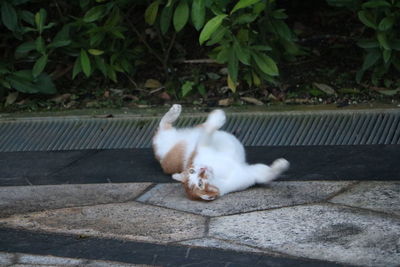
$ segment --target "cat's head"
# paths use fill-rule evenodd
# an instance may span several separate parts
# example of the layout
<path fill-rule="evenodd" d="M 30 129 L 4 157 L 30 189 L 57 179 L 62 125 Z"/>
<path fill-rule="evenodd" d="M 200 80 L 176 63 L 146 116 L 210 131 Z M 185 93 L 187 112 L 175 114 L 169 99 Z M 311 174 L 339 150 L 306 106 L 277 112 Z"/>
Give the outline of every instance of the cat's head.
<path fill-rule="evenodd" d="M 181 173 L 172 175 L 173 179 L 180 181 L 183 185 L 186 192 L 189 198 L 195 200 L 201 200 L 210 201 L 215 199 L 219 196 L 219 192 L 218 188 L 210 184 L 209 181 L 213 174 L 209 168 L 202 166 L 194 166 L 192 165 Z"/>

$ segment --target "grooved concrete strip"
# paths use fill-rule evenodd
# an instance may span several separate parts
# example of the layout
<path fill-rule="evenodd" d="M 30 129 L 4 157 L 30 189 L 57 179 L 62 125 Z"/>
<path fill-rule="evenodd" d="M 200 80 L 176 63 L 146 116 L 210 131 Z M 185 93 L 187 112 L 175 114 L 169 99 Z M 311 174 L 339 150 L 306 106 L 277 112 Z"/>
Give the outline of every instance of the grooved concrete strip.
<path fill-rule="evenodd" d="M 226 195 L 221 198 L 209 203 L 205 202 L 194 202 L 188 199 L 185 194 L 183 188 L 180 184 L 159 184 L 140 197 L 138 201 L 189 212 L 209 216 L 217 216 L 254 211 L 308 203 L 316 203 L 324 200 L 333 194 L 352 184 L 352 182 L 337 182 L 312 181 L 308 182 L 274 182 L 269 185 L 256 187 L 247 190 Z"/>
<path fill-rule="evenodd" d="M 310 205 L 284 208 L 270 211 L 257 212 L 214 218 L 210 221 L 210 236 L 232 240 L 245 245 L 249 245 L 284 253 L 295 256 L 334 261 L 349 264 L 369 266 L 398 266 L 400 259 L 400 219 L 385 218 L 371 212 L 363 212 L 345 207 L 326 205 Z"/>
<path fill-rule="evenodd" d="M 352 206 L 380 211 L 395 214 L 400 216 L 400 182 L 363 182 L 345 193 L 335 197 L 330 202 L 344 204 Z"/>
<path fill-rule="evenodd" d="M 100 204 L 124 202 L 135 198 L 151 185 L 151 183 L 131 183 L 129 184 L 105 184 L 67 185 L 26 186 L 8 187 L 0 187 L 0 217 L 8 216 L 13 214 L 69 207 Z"/>
<path fill-rule="evenodd" d="M 319 145 L 400 144 L 400 110 L 396 109 L 378 110 L 325 111 L 311 112 L 278 112 L 240 113 L 228 114 L 228 119 L 224 129 L 229 132 L 234 133 L 246 146 Z M 140 117 L 134 116 L 110 118 L 95 118 L 83 117 L 18 119 L 14 120 L 6 119 L 0 119 L 0 151 L 4 152 L 15 151 L 49 151 L 60 150 L 95 149 L 141 148 L 150 147 L 152 134 L 156 129 L 160 117 Z M 196 125 L 205 119 L 206 113 L 183 115 L 177 122 L 177 127 L 186 127 Z"/>

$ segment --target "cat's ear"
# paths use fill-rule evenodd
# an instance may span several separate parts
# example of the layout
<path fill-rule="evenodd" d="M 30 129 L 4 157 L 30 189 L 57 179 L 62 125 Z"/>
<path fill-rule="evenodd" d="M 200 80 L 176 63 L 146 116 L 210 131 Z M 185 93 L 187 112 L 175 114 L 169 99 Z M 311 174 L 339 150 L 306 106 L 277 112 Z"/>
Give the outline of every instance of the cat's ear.
<path fill-rule="evenodd" d="M 181 173 L 176 173 L 172 175 L 172 177 L 174 180 L 182 182 L 182 183 L 186 181 L 186 180 L 185 176 Z"/>

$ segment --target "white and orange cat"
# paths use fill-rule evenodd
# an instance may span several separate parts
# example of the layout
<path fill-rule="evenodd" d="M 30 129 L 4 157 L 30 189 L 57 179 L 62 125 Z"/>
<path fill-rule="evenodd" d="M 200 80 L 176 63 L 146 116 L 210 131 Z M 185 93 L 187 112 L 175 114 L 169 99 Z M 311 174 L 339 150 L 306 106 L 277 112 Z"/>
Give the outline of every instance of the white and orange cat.
<path fill-rule="evenodd" d="M 289 162 L 283 158 L 275 160 L 271 166 L 263 164 L 246 164 L 244 147 L 236 137 L 229 133 L 219 130 L 224 124 L 226 120 L 225 113 L 221 110 L 215 110 L 209 114 L 206 122 L 193 128 L 175 129 L 172 124 L 177 120 L 181 112 L 181 106 L 176 104 L 171 107 L 161 120 L 157 131 L 153 139 L 153 147 L 156 157 L 159 161 L 164 172 L 172 175 L 173 179 L 180 181 L 183 185 L 189 198 L 195 200 L 204 200 L 209 201 L 231 192 L 243 190 L 256 184 L 265 184 L 275 179 L 283 172 L 289 168 Z"/>

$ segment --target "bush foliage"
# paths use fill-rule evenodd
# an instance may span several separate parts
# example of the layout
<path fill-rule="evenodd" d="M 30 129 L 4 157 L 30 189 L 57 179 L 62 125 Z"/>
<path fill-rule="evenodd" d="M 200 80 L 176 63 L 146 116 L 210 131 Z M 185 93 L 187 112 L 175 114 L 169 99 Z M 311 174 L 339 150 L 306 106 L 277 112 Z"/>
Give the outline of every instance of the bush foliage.
<path fill-rule="evenodd" d="M 116 83 L 123 79 L 134 81 L 137 67 L 147 62 L 149 69 L 155 66 L 162 71 L 166 81 L 171 78 L 173 70 L 173 53 L 177 53 L 176 42 L 189 36 L 195 36 L 197 49 L 206 51 L 209 58 L 227 66 L 227 85 L 234 93 L 238 86 L 258 86 L 263 83 L 277 83 L 279 76 L 279 63 L 285 60 L 294 60 L 299 55 L 306 55 L 305 51 L 297 43 L 296 35 L 286 22 L 288 18 L 284 8 L 278 6 L 277 0 L 157 0 L 153 1 L 135 0 L 82 0 L 76 1 L 0 0 L 0 24 L 2 39 L 0 46 L 2 53 L 0 61 L 0 90 L 4 92 L 8 90 L 15 90 L 25 93 L 55 94 L 61 85 L 78 83 L 89 76 L 98 83 Z M 325 0 L 332 6 L 343 8 L 351 15 L 357 18 L 363 27 L 360 35 L 356 37 L 359 48 L 364 51 L 364 58 L 355 78 L 358 83 L 370 77 L 374 84 L 379 84 L 388 72 L 400 71 L 400 0 Z M 195 82 L 185 82 L 181 88 L 180 95 L 185 96 L 195 87 Z M 196 85 L 201 94 L 204 90 L 204 86 Z"/>

